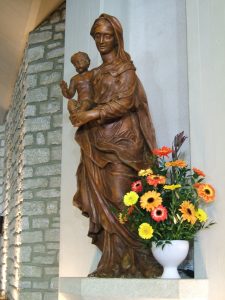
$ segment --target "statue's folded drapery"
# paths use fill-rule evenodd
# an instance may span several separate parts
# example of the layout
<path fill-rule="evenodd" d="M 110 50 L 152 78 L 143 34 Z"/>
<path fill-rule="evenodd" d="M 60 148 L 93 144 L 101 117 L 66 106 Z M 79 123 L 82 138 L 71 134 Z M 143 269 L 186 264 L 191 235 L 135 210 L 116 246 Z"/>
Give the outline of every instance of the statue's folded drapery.
<path fill-rule="evenodd" d="M 120 224 L 114 210 L 122 208 L 123 203 L 122 199 L 124 194 L 130 190 L 130 185 L 138 170 L 147 166 L 146 157 L 156 145 L 154 128 L 148 110 L 147 100 L 142 86 L 136 75 L 134 64 L 130 61 L 124 61 L 118 58 L 111 63 L 102 64 L 99 68 L 94 69 L 93 83 L 94 97 L 94 108 L 99 111 L 99 119 L 88 123 L 80 127 L 77 131 L 75 138 L 81 149 L 81 160 L 77 172 L 77 191 L 74 197 L 74 205 L 80 208 L 83 214 L 89 217 L 90 223 L 88 234 L 103 253 L 97 268 L 93 275 L 111 277 L 121 276 L 130 277 L 137 277 L 157 275 L 158 266 L 150 256 L 150 251 L 144 249 L 142 245 L 134 235 L 128 231 L 124 225 Z"/>

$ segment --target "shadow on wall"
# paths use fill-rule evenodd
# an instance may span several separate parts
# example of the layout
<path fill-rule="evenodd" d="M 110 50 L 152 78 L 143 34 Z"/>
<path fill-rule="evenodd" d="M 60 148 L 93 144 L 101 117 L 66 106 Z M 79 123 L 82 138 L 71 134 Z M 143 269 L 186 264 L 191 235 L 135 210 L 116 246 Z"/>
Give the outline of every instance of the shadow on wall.
<path fill-rule="evenodd" d="M 4 124 L 5 122 L 8 111 L 8 110 L 3 109 L 5 108 L 0 107 L 0 125 Z"/>

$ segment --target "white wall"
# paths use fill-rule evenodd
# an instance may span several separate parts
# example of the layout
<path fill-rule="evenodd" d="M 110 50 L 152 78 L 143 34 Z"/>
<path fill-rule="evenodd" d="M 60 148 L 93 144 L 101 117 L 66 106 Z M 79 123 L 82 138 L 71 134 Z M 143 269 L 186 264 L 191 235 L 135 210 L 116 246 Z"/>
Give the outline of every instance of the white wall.
<path fill-rule="evenodd" d="M 99 64 L 100 60 L 93 41 L 89 34 L 91 26 L 100 13 L 105 12 L 118 17 L 124 27 L 125 48 L 131 55 L 148 96 L 150 108 L 156 130 L 159 146 L 170 145 L 175 134 L 183 130 L 189 136 L 188 99 L 186 43 L 186 33 L 185 0 L 115 0 L 111 1 L 97 0 L 67 0 L 66 34 L 65 51 L 65 66 L 64 77 L 67 83 L 74 73 L 69 57 L 78 50 L 85 51 L 90 55 L 93 67 Z M 60 249 L 60 277 L 75 276 L 85 276 L 94 269 L 98 260 L 99 254 L 91 243 L 90 239 L 86 237 L 88 229 L 88 220 L 80 214 L 80 211 L 72 206 L 72 198 L 76 188 L 75 172 L 79 161 L 79 148 L 73 140 L 75 130 L 68 121 L 68 116 L 65 100 L 64 107 L 63 130 L 62 174 L 61 195 L 61 226 Z"/>
<path fill-rule="evenodd" d="M 225 135 L 224 131 L 225 125 L 225 20 L 225 0 L 187 0 L 187 20 L 189 87 L 190 116 L 191 149 L 192 165 L 198 165 L 207 175 L 208 182 L 214 185 L 217 191 L 216 202 L 212 204 L 209 211 L 212 217 L 216 220 L 217 224 L 208 231 L 200 234 L 200 246 L 195 259 L 196 263 L 196 267 L 199 277 L 205 274 L 198 268 L 200 260 L 204 262 L 206 275 L 209 279 L 209 286 L 210 300 L 225 300 L 224 272 L 225 268 L 225 236 L 224 232 L 225 224 L 225 174 L 224 170 L 225 164 L 224 152 L 225 146 Z"/>

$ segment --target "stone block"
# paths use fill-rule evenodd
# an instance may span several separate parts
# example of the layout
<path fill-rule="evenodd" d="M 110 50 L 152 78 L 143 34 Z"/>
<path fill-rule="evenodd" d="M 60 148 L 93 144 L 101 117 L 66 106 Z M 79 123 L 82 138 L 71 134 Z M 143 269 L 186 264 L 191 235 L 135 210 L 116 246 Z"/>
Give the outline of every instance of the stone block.
<path fill-rule="evenodd" d="M 43 218 L 33 218 L 32 223 L 32 228 L 36 229 L 45 228 L 49 228 L 49 219 L 47 218 L 41 217 Z"/>
<path fill-rule="evenodd" d="M 59 176 L 57 177 L 51 177 L 50 180 L 49 187 L 53 188 L 56 187 L 60 187 L 61 183 L 61 177 Z"/>
<path fill-rule="evenodd" d="M 60 32 L 65 31 L 65 22 L 61 22 L 63 23 L 59 23 L 55 25 L 55 32 Z"/>
<path fill-rule="evenodd" d="M 45 241 L 46 242 L 58 242 L 59 240 L 59 229 L 49 229 L 45 231 L 45 237 L 44 235 Z"/>
<path fill-rule="evenodd" d="M 27 74 L 37 73 L 47 71 L 49 71 L 53 69 L 53 62 L 44 62 L 40 63 L 32 64 L 29 65 L 27 70 Z"/>
<path fill-rule="evenodd" d="M 59 22 L 61 18 L 60 16 L 60 12 L 58 11 L 56 11 L 51 15 L 50 20 L 50 24 L 54 24 Z"/>
<path fill-rule="evenodd" d="M 46 292 L 44 295 L 44 296 L 43 300 L 54 300 L 58 299 L 58 292 Z"/>
<path fill-rule="evenodd" d="M 37 148 L 32 149 L 26 149 L 24 152 L 24 164 L 27 165 L 33 165 L 38 164 L 45 163 L 49 162 L 50 158 L 50 152 L 49 148 Z"/>
<path fill-rule="evenodd" d="M 24 263 L 25 262 L 30 262 L 31 260 L 31 256 L 32 248 L 29 246 L 21 246 L 20 249 L 20 262 Z"/>
<path fill-rule="evenodd" d="M 23 203 L 23 214 L 27 216 L 43 215 L 45 212 L 45 203 L 42 201 L 31 201 L 29 202 L 27 201 Z"/>
<path fill-rule="evenodd" d="M 29 119 L 25 120 L 25 128 L 26 132 L 35 132 L 39 131 L 48 130 L 50 129 L 50 125 L 51 117 L 49 116 L 44 116 L 46 117 L 41 117 Z"/>
<path fill-rule="evenodd" d="M 35 196 L 39 198 L 49 198 L 47 199 L 51 198 L 60 197 L 60 191 L 59 191 L 56 189 L 47 189 L 43 190 L 36 192 Z"/>
<path fill-rule="evenodd" d="M 52 165 L 47 165 L 36 167 L 35 172 L 35 176 L 48 176 L 57 175 L 61 174 L 61 164 L 50 164 Z M 50 179 L 51 181 L 51 178 Z"/>
<path fill-rule="evenodd" d="M 40 289 L 38 290 L 43 289 L 48 289 L 49 287 L 49 282 L 47 281 L 34 281 L 32 286 L 34 290 L 35 289 Z"/>
<path fill-rule="evenodd" d="M 29 35 L 29 44 L 34 44 L 44 42 L 50 40 L 52 37 L 52 32 L 50 31 L 45 31 L 41 32 L 34 32 Z"/>
<path fill-rule="evenodd" d="M 42 132 L 38 132 L 36 136 L 36 144 L 39 145 L 44 145 L 45 143 L 45 136 Z"/>
<path fill-rule="evenodd" d="M 21 235 L 21 241 L 24 245 L 25 243 L 29 244 L 41 242 L 43 241 L 43 235 L 42 231 L 34 231 L 32 232 L 22 232 Z"/>
<path fill-rule="evenodd" d="M 44 101 L 48 99 L 48 88 L 46 87 L 38 87 L 40 88 L 36 88 L 28 91 L 26 98 L 26 101 L 29 102 L 39 102 Z"/>
<path fill-rule="evenodd" d="M 28 89 L 33 88 L 35 88 L 37 85 L 37 74 L 33 74 L 31 75 L 27 75 L 26 81 L 26 85 Z"/>
<path fill-rule="evenodd" d="M 45 253 L 46 252 L 46 248 L 45 245 L 41 244 L 37 244 L 33 246 L 33 252 L 41 253 Z"/>
<path fill-rule="evenodd" d="M 20 299 L 23 300 L 40 300 L 44 299 L 42 297 L 42 293 L 40 292 L 27 292 L 24 291 L 20 292 Z M 56 297 L 55 299 L 57 299 Z"/>
<path fill-rule="evenodd" d="M 57 214 L 58 212 L 59 207 L 59 203 L 58 202 L 60 201 L 48 201 L 47 205 L 46 206 L 46 213 L 49 215 L 53 214 Z"/>
<path fill-rule="evenodd" d="M 31 287 L 31 281 L 24 280 L 20 280 L 19 283 L 19 289 L 30 289 Z"/>
<path fill-rule="evenodd" d="M 59 87 L 59 83 L 52 85 L 50 89 L 50 97 L 53 98 L 61 98 L 61 99 L 63 98 L 60 86 Z"/>
<path fill-rule="evenodd" d="M 61 46 L 61 42 L 55 42 L 51 44 L 48 44 L 47 47 L 49 49 L 53 49 L 57 47 Z"/>
<path fill-rule="evenodd" d="M 47 59 L 55 58 L 57 57 L 64 56 L 64 47 L 60 47 L 62 48 L 59 48 L 49 51 L 46 56 Z"/>
<path fill-rule="evenodd" d="M 31 134 L 25 134 L 23 144 L 24 142 L 24 146 L 28 146 L 33 144 L 34 140 L 33 135 Z"/>
<path fill-rule="evenodd" d="M 58 275 L 59 271 L 59 268 L 57 267 L 45 267 L 44 269 L 45 275 L 54 275 L 52 276 L 57 275 Z"/>
<path fill-rule="evenodd" d="M 28 230 L 30 228 L 29 221 L 29 217 L 27 217 L 23 216 L 21 219 L 21 226 L 22 230 Z"/>
<path fill-rule="evenodd" d="M 42 268 L 37 266 L 31 265 L 21 265 L 20 271 L 21 273 L 21 277 L 29 277 L 40 278 L 42 275 Z M 27 298 L 29 300 L 34 298 Z"/>
<path fill-rule="evenodd" d="M 50 288 L 53 289 L 58 289 L 59 278 L 57 277 L 51 279 Z"/>
<path fill-rule="evenodd" d="M 56 40 L 63 40 L 64 39 L 64 35 L 61 33 L 56 33 L 55 35 L 54 33 L 53 39 Z"/>
<path fill-rule="evenodd" d="M 42 45 L 28 49 L 27 54 L 27 59 L 28 63 L 29 63 L 36 60 L 40 59 L 44 57 L 44 46 Z"/>
<path fill-rule="evenodd" d="M 56 130 L 54 131 L 48 132 L 47 137 L 47 141 L 48 145 L 57 145 L 62 143 L 62 134 L 61 130 Z"/>
<path fill-rule="evenodd" d="M 34 105 L 27 105 L 25 109 L 24 114 L 25 118 L 28 117 L 32 116 L 36 116 L 36 106 Z"/>
<path fill-rule="evenodd" d="M 24 200 L 28 200 L 33 199 L 33 192 L 31 191 L 24 191 L 23 194 L 23 198 Z"/>
<path fill-rule="evenodd" d="M 42 188 L 46 188 L 48 185 L 48 179 L 46 178 L 33 178 L 31 179 L 25 179 L 24 182 L 24 188 L 25 190 L 29 189 Z"/>
<path fill-rule="evenodd" d="M 29 178 L 33 176 L 33 168 L 31 167 L 24 167 L 23 172 L 23 178 Z"/>
<path fill-rule="evenodd" d="M 44 25 L 46 26 L 41 26 L 40 29 L 40 31 L 48 30 L 52 30 L 52 25 Z"/>
<path fill-rule="evenodd" d="M 46 246 L 48 250 L 59 250 L 59 243 L 57 242 L 55 243 L 47 243 Z"/>
<path fill-rule="evenodd" d="M 60 127 L 61 129 L 62 125 L 62 114 L 59 114 L 55 115 L 52 117 L 53 121 L 53 127 L 55 128 Z"/>
<path fill-rule="evenodd" d="M 40 79 L 39 80 L 41 85 L 47 85 L 53 83 L 58 82 L 62 79 L 62 75 L 61 72 L 50 72 L 46 73 L 43 73 L 40 75 Z M 52 50 L 55 51 L 57 50 Z"/>
<path fill-rule="evenodd" d="M 55 256 L 51 256 L 44 254 L 45 255 L 35 256 L 33 257 L 32 262 L 38 265 L 52 265 L 55 261 Z"/>
<path fill-rule="evenodd" d="M 60 112 L 61 111 L 62 103 L 58 101 L 49 101 L 46 103 L 41 103 L 39 107 L 40 107 L 39 110 L 40 114 L 53 114 L 57 112 Z"/>

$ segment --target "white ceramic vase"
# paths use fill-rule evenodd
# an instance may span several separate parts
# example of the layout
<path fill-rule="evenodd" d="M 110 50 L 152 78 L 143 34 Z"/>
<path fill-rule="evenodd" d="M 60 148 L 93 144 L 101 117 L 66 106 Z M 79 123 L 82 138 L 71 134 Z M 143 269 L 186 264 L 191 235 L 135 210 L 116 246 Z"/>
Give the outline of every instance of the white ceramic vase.
<path fill-rule="evenodd" d="M 175 279 L 180 278 L 180 276 L 177 269 L 178 267 L 186 257 L 188 253 L 189 247 L 189 242 L 185 240 L 170 240 L 171 244 L 166 244 L 162 249 L 162 246 L 160 246 L 156 247 L 156 245 L 153 241 L 152 246 L 152 251 L 153 255 L 158 262 L 163 266 L 163 273 L 161 277 L 162 278 L 166 278 Z"/>

